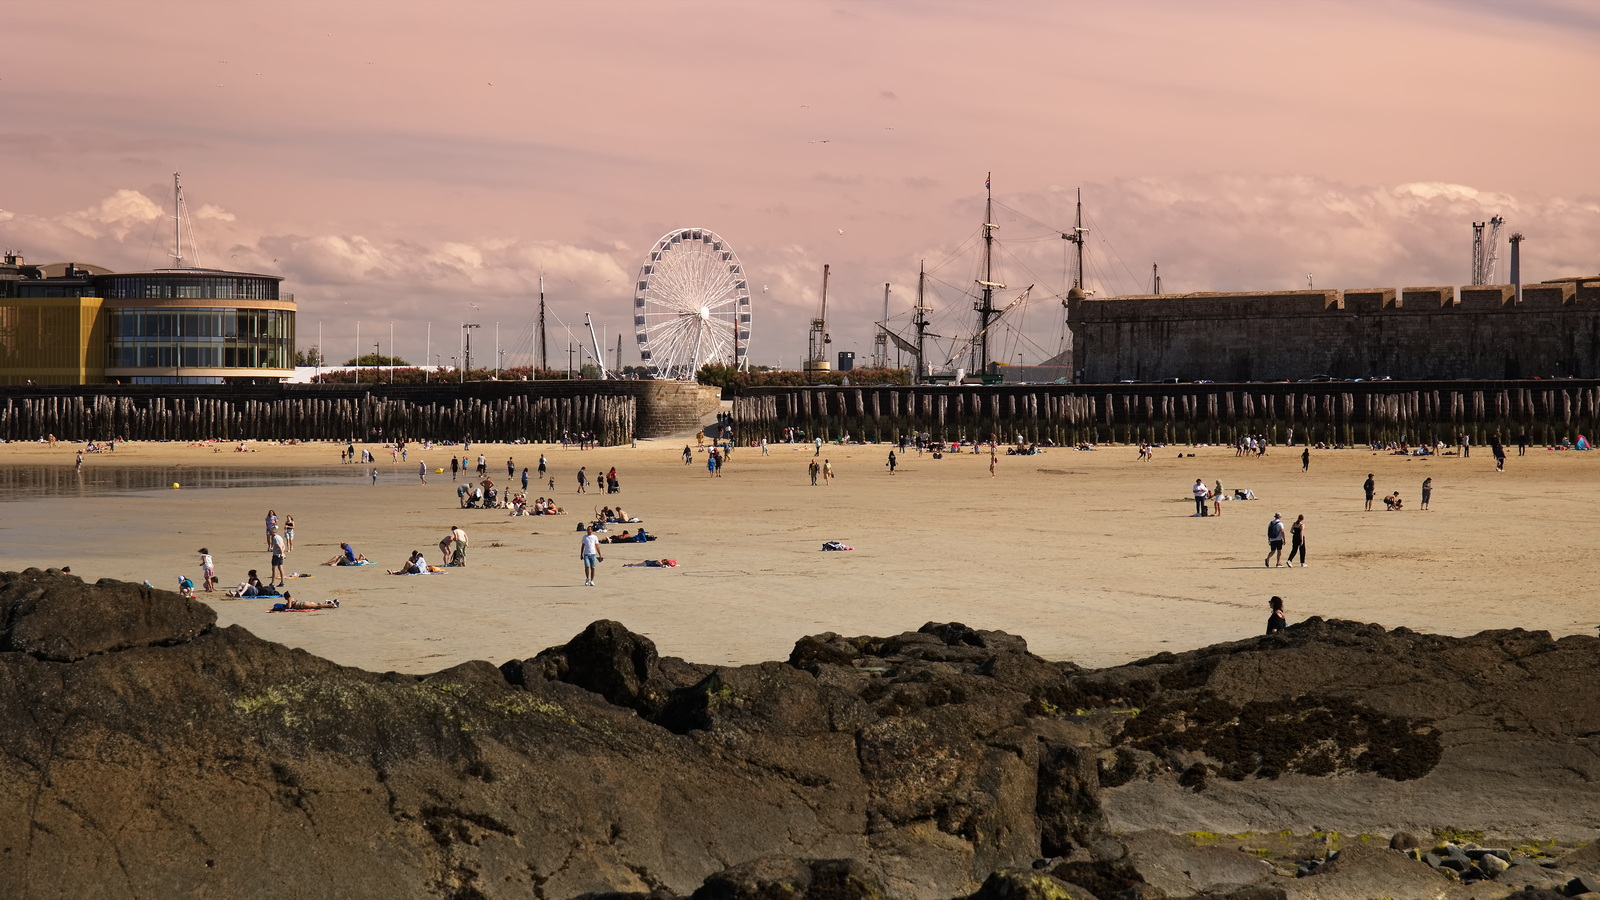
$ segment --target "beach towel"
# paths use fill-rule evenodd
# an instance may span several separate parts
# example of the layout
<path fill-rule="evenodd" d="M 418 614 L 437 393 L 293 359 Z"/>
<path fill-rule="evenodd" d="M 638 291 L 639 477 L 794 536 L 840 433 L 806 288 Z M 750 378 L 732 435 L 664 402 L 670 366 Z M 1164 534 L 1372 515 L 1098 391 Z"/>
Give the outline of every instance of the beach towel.
<path fill-rule="evenodd" d="M 342 561 L 335 565 L 343 567 L 350 566 L 348 567 L 375 565 L 374 561 L 368 560 L 354 562 Z"/>
<path fill-rule="evenodd" d="M 822 545 L 822 551 L 849 551 L 855 548 L 837 541 L 828 541 Z"/>
<path fill-rule="evenodd" d="M 312 578 L 316 576 L 312 574 L 292 573 L 286 577 L 291 579 L 302 578 Z"/>

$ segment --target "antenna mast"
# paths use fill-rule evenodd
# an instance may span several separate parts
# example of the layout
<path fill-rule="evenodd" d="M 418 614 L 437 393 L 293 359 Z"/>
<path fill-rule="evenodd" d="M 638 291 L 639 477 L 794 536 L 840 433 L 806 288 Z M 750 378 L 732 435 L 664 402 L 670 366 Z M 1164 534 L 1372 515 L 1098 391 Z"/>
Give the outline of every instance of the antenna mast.
<path fill-rule="evenodd" d="M 1081 194 L 1081 187 L 1077 193 L 1075 227 L 1071 233 L 1062 235 L 1063 239 L 1075 244 L 1076 262 L 1072 287 L 1082 290 L 1084 286 L 1084 251 L 1085 235 L 1089 232 L 1083 225 Z"/>
<path fill-rule="evenodd" d="M 181 243 L 182 195 L 180 173 L 175 172 L 173 176 L 174 182 L 174 250 L 172 256 L 175 262 L 175 268 L 184 268 Z"/>

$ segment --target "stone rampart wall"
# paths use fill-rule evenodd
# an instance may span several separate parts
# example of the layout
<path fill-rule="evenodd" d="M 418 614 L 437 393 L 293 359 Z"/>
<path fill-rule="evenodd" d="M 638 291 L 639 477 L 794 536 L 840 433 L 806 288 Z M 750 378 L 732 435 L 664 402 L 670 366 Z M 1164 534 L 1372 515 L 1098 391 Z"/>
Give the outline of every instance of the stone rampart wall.
<path fill-rule="evenodd" d="M 1263 293 L 1115 297 L 1074 303 L 1069 313 L 1074 363 L 1084 383 L 1165 380 L 1232 382 L 1299 380 L 1323 374 L 1341 379 L 1387 376 L 1397 380 L 1502 379 L 1557 376 L 1600 377 L 1600 280 L 1525 285 L 1520 304 L 1511 285 L 1384 288 Z"/>

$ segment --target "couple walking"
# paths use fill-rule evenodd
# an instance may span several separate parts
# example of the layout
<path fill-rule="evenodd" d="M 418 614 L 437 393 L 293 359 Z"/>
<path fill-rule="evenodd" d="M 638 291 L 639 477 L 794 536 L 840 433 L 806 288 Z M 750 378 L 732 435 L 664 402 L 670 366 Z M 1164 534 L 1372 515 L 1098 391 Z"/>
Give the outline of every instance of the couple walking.
<path fill-rule="evenodd" d="M 1265 567 L 1274 567 L 1274 557 L 1276 557 L 1276 567 L 1286 567 L 1282 560 L 1284 540 L 1284 525 L 1280 513 L 1275 513 L 1267 528 L 1267 535 L 1269 542 L 1269 550 L 1264 562 Z M 1296 555 L 1299 556 L 1301 568 L 1306 566 L 1305 516 L 1300 514 L 1290 528 L 1293 543 L 1289 555 L 1289 568 L 1293 565 Z"/>

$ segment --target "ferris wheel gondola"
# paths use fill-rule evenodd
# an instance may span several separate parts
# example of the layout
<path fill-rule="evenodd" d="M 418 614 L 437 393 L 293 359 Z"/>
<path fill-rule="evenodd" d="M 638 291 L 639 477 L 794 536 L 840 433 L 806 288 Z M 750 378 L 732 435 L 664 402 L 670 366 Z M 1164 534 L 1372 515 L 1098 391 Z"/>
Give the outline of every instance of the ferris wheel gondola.
<path fill-rule="evenodd" d="M 707 362 L 722 362 L 743 370 L 746 366 L 751 322 L 751 305 L 746 276 L 737 255 L 723 238 L 708 229 L 684 228 L 667 233 L 655 245 L 642 266 L 636 285 L 634 321 L 642 361 L 660 378 L 690 380 Z"/>

